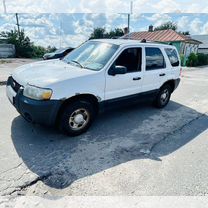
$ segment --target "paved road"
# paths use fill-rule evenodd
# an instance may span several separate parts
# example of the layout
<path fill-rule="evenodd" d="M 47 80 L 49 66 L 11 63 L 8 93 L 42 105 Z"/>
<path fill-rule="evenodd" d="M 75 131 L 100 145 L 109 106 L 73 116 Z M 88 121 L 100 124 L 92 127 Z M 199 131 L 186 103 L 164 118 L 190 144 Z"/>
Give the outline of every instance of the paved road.
<path fill-rule="evenodd" d="M 41 196 L 70 195 L 208 195 L 208 189 L 208 118 L 208 67 L 198 70 L 184 71 L 181 84 L 172 96 L 171 101 L 165 109 L 159 110 L 146 103 L 135 105 L 130 107 L 108 112 L 99 116 L 89 132 L 81 136 L 74 138 L 66 137 L 55 130 L 29 124 L 22 119 L 10 104 L 5 95 L 5 86 L 0 87 L 0 158 L 0 195 L 37 195 Z"/>

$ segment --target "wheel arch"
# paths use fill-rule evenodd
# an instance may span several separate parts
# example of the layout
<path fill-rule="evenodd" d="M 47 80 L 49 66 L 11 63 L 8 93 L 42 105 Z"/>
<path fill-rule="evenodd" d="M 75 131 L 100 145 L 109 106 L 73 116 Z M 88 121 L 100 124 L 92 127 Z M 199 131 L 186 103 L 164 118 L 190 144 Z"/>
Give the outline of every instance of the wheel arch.
<path fill-rule="evenodd" d="M 57 114 L 56 119 L 56 124 L 57 124 L 60 118 L 61 113 L 62 113 L 66 106 L 73 102 L 80 100 L 89 102 L 94 106 L 96 114 L 99 112 L 99 106 L 98 97 L 94 96 L 96 95 L 90 94 L 77 94 L 79 95 L 75 95 L 65 100 L 64 101 L 61 105 Z"/>
<path fill-rule="evenodd" d="M 173 80 L 169 80 L 165 82 L 160 88 L 160 90 L 163 86 L 168 85 L 171 87 L 171 92 L 173 92 L 175 88 L 175 81 Z"/>

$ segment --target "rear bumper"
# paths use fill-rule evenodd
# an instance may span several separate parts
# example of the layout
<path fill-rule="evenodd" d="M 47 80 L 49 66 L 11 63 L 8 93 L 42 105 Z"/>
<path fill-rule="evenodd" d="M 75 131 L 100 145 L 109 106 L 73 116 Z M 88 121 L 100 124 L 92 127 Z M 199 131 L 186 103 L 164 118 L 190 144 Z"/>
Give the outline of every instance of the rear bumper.
<path fill-rule="evenodd" d="M 173 81 L 175 82 L 174 87 L 175 85 L 174 90 L 178 87 L 178 86 L 180 82 L 180 78 L 176 79 Z"/>
<path fill-rule="evenodd" d="M 41 124 L 49 126 L 53 126 L 55 124 L 58 113 L 59 110 L 62 103 L 62 101 L 56 100 L 43 101 L 35 100 L 28 98 L 23 95 L 23 90 L 19 89 L 17 93 L 14 92 L 13 91 L 13 95 L 9 96 L 9 92 L 7 89 L 7 95 L 10 99 L 9 98 L 10 101 L 20 114 L 29 122 Z M 9 88 L 9 85 L 7 85 L 7 88 Z M 17 94 L 15 96 L 14 93 Z M 11 92 L 11 87 L 10 90 Z"/>

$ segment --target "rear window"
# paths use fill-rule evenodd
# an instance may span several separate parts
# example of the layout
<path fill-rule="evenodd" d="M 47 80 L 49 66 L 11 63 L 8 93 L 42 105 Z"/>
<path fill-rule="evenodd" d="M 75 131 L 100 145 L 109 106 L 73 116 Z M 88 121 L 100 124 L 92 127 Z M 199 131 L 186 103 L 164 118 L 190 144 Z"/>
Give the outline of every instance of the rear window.
<path fill-rule="evenodd" d="M 175 67 L 179 66 L 179 59 L 177 53 L 175 49 L 167 48 L 165 50 L 168 57 L 172 66 Z"/>
<path fill-rule="evenodd" d="M 155 70 L 165 68 L 165 61 L 162 53 L 160 49 L 158 48 L 151 47 L 147 47 L 146 49 L 145 47 L 146 55 L 146 70 Z"/>

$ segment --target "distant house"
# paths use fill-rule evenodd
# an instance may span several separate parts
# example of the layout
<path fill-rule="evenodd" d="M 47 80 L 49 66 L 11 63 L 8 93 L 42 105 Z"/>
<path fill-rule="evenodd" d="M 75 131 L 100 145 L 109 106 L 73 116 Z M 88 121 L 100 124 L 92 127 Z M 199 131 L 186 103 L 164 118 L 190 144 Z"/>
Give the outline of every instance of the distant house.
<path fill-rule="evenodd" d="M 208 35 L 193 35 L 192 38 L 201 42 L 203 43 L 201 44 L 200 44 L 198 49 L 198 53 L 208 54 Z"/>
<path fill-rule="evenodd" d="M 148 31 L 138 32 L 134 32 L 127 34 L 122 37 L 123 38 L 127 39 L 140 40 L 140 41 L 145 39 L 147 41 L 156 42 L 165 44 L 169 44 L 174 45 L 177 49 L 179 53 L 184 55 L 184 64 L 191 52 L 196 53 L 197 53 L 199 45 L 200 43 L 201 45 L 201 41 L 196 40 L 190 37 L 176 32 L 176 31 L 169 29 L 170 30 L 165 30 L 153 31 L 153 26 L 149 26 L 149 30 Z"/>

